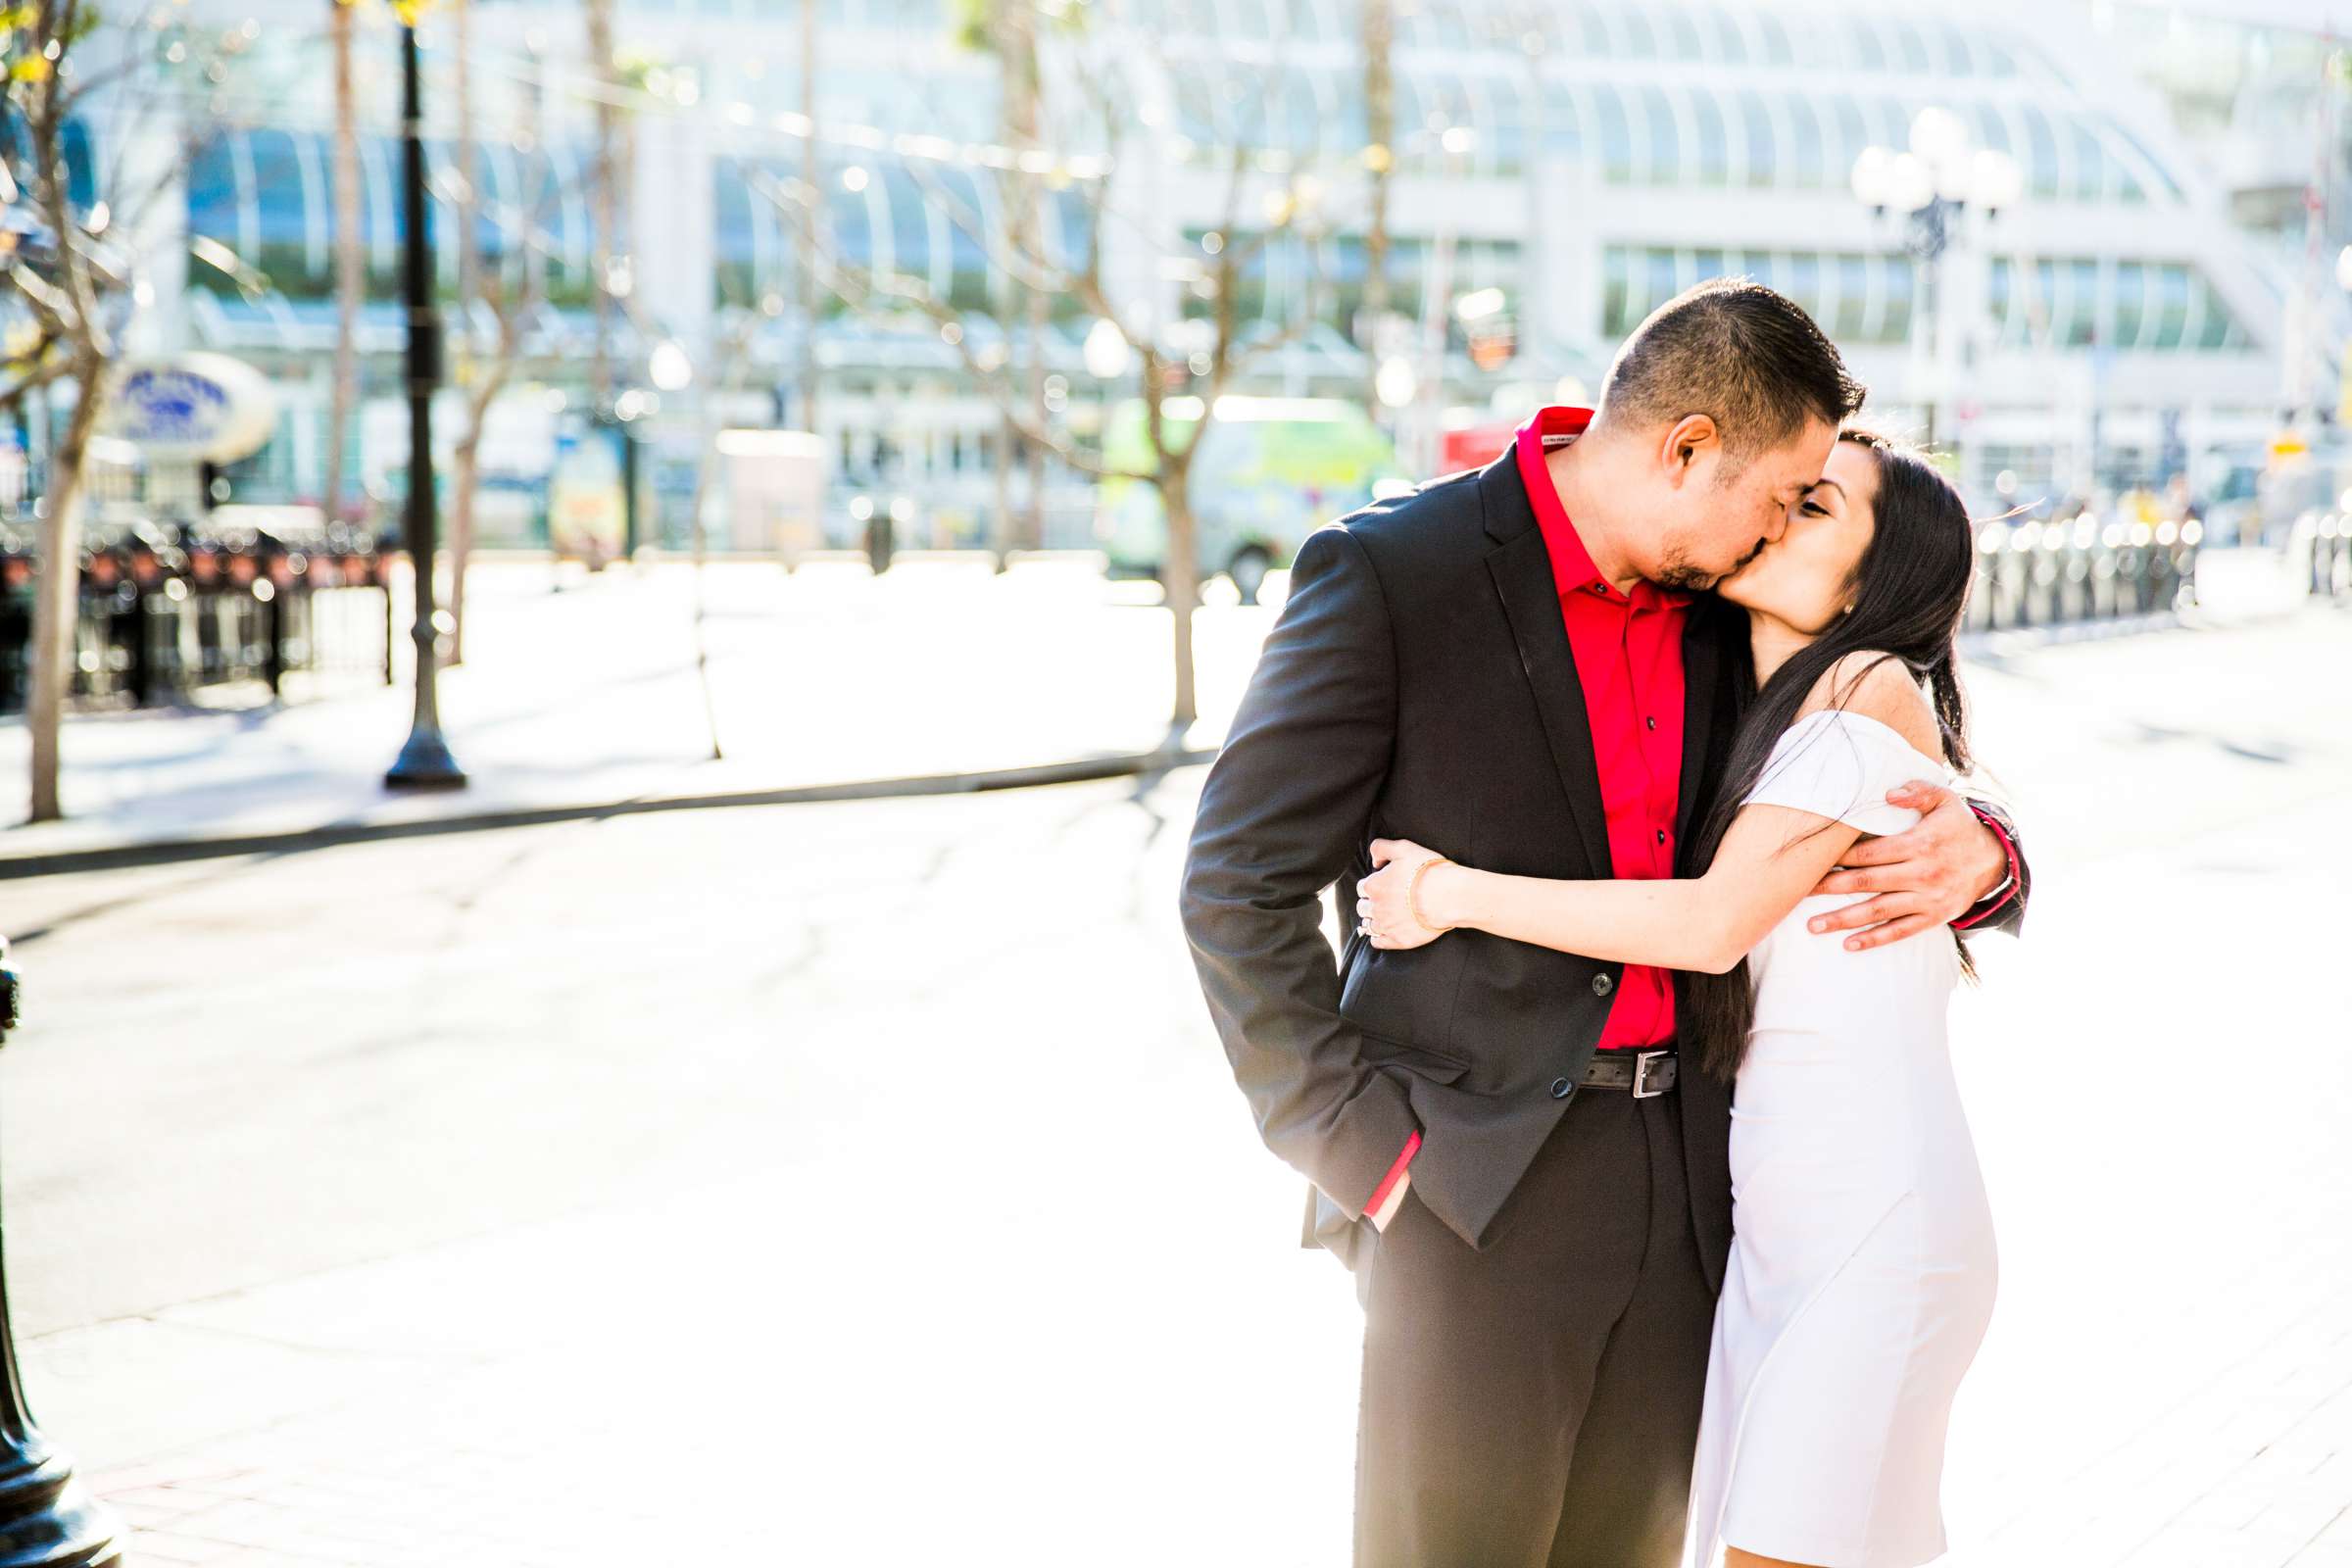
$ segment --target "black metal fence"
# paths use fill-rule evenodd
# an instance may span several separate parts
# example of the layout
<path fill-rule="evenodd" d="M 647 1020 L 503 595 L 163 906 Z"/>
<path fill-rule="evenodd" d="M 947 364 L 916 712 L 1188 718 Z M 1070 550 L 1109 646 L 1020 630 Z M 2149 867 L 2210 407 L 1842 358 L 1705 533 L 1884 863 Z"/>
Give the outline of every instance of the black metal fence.
<path fill-rule="evenodd" d="M 74 635 L 72 696 L 85 704 L 138 707 L 188 701 L 199 688 L 259 681 L 274 695 L 293 670 L 383 675 L 391 637 L 383 559 L 371 535 L 336 525 L 300 538 L 248 529 L 209 531 L 200 524 L 141 523 L 93 529 L 79 556 L 80 607 Z M 35 543 L 27 526 L 0 521 L 0 712 L 22 710 L 28 695 Z"/>
<path fill-rule="evenodd" d="M 2194 603 L 2197 559 L 2201 534 L 2198 524 L 2100 522 L 2081 519 L 1985 524 L 1978 531 L 1976 579 L 1964 620 L 1964 630 L 1983 631 L 2113 619 L 2172 611 Z"/>

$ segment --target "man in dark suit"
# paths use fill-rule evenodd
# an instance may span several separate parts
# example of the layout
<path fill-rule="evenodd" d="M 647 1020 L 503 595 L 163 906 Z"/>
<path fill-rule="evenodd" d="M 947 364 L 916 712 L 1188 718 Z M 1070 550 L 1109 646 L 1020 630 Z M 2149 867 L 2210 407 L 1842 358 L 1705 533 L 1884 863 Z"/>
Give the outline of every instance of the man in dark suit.
<path fill-rule="evenodd" d="M 1307 1234 L 1355 1267 L 1367 1316 L 1356 1483 L 1355 1558 L 1360 1565 L 1663 1567 L 1678 1558 L 1714 1303 L 1730 1243 L 1729 1089 L 1675 1057 L 1673 975 L 1465 933 L 1415 950 L 1374 950 L 1348 917 L 1338 966 L 1320 929 L 1320 893 L 1370 874 L 1374 837 L 1446 845 L 1482 869 L 1538 877 L 1673 876 L 1686 831 L 1704 812 L 1750 680 L 1744 618 L 1704 592 L 1778 535 L 1862 396 L 1834 348 L 1793 302 L 1745 280 L 1718 280 L 1663 305 L 1620 350 L 1597 410 L 1542 410 L 1496 462 L 1362 510 L 1308 537 L 1252 681 L 1203 790 L 1181 889 L 1183 924 L 1228 1056 L 1268 1147 L 1311 1179 Z M 1926 784 L 1901 802 L 1926 812 L 1916 829 L 1864 845 L 1818 891 L 1877 894 L 1824 918 L 1867 946 L 1950 923 L 2016 927 L 2029 879 L 1999 809 Z"/>

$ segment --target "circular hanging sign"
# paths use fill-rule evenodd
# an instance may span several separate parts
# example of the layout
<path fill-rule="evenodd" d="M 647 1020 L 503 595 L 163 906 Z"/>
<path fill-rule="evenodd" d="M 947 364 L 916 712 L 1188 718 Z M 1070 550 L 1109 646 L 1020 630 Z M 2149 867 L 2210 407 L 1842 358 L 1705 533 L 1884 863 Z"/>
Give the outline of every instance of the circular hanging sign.
<path fill-rule="evenodd" d="M 147 458 L 226 464 L 248 457 L 268 442 L 275 427 L 276 395 L 268 378 L 248 364 L 221 354 L 193 352 L 154 361 L 132 362 L 121 377 L 105 423 L 109 433 L 136 445 Z"/>

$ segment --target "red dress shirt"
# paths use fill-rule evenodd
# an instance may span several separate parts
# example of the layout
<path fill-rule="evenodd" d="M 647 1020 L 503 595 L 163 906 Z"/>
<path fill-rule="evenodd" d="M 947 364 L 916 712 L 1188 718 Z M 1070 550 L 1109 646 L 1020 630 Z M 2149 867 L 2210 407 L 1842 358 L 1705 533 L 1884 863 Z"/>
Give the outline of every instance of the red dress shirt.
<path fill-rule="evenodd" d="M 1544 452 L 1583 433 L 1593 416 L 1586 409 L 1544 408 L 1520 428 L 1515 439 L 1515 459 L 1546 546 L 1578 678 L 1588 713 L 1611 858 L 1608 873 L 1621 880 L 1672 878 L 1686 701 L 1681 643 L 1690 596 L 1639 581 L 1629 596 L 1601 577 L 1564 509 L 1545 465 Z M 1675 1029 L 1671 972 L 1651 965 L 1627 964 L 1617 985 L 1598 1042 L 1600 1050 L 1648 1048 L 1671 1040 Z"/>

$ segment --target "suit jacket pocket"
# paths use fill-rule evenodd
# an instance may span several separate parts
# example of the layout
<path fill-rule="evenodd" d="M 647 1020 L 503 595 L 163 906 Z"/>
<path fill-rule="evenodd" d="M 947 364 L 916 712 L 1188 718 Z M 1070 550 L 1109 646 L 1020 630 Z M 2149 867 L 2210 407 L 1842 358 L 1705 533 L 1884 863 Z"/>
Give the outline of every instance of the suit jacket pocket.
<path fill-rule="evenodd" d="M 1375 1067 L 1393 1065 L 1401 1067 L 1413 1075 L 1440 1084 L 1453 1084 L 1469 1071 L 1471 1064 L 1467 1059 L 1453 1054 L 1366 1033 L 1363 1037 L 1362 1059 Z"/>
<path fill-rule="evenodd" d="M 1402 1050 L 1466 1065 L 1466 1059 L 1452 1052 L 1451 1029 L 1469 945 L 1456 934 L 1416 949 L 1383 951 L 1358 942 L 1343 976 L 1338 1013 L 1367 1035 Z"/>

